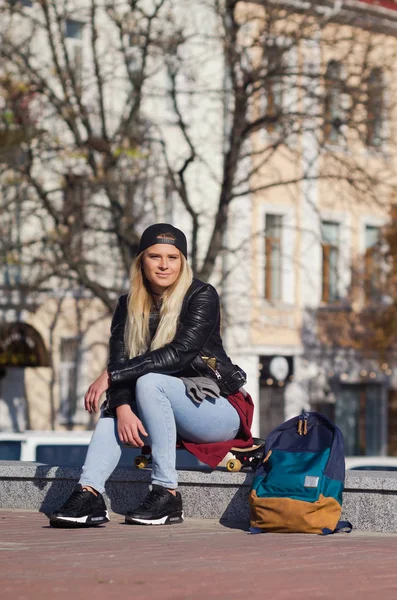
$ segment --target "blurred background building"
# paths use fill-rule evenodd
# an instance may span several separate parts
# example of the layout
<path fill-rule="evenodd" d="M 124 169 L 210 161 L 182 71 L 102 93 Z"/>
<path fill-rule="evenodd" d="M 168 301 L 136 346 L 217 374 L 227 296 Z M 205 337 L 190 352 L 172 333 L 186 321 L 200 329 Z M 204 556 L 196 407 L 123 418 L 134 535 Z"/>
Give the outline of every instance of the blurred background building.
<path fill-rule="evenodd" d="M 257 406 L 254 431 L 263 437 L 279 422 L 309 408 L 328 414 L 344 431 L 348 454 L 397 454 L 396 421 L 397 362 L 392 341 L 380 335 L 392 322 L 377 322 L 394 304 L 391 216 L 396 198 L 396 128 L 397 2 L 356 0 L 317 2 L 284 1 L 216 2 L 152 0 L 75 2 L 70 1 L 6 1 L 1 4 L 0 131 L 0 256 L 0 432 L 30 429 L 91 429 L 95 423 L 83 409 L 83 397 L 89 383 L 105 368 L 110 317 L 119 294 L 128 290 L 128 270 L 142 230 L 153 221 L 169 221 L 187 231 L 190 243 L 190 261 L 198 278 L 211 281 L 221 293 L 224 337 L 230 356 L 248 372 L 248 388 Z"/>

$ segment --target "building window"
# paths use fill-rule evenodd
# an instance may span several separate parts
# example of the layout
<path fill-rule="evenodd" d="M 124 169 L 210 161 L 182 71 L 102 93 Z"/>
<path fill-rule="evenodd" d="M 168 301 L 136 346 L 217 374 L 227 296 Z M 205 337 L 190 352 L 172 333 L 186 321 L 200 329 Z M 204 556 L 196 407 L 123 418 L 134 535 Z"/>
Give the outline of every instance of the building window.
<path fill-rule="evenodd" d="M 71 338 L 61 338 L 60 343 L 60 413 L 62 421 L 66 423 L 73 423 L 77 407 L 78 395 L 78 380 L 80 357 L 80 338 L 75 337 Z"/>
<path fill-rule="evenodd" d="M 69 39 L 68 46 L 69 61 L 73 72 L 76 86 L 80 88 L 82 84 L 83 53 L 82 42 L 81 42 L 83 34 L 84 23 L 75 20 L 67 19 L 65 25 L 65 36 Z"/>
<path fill-rule="evenodd" d="M 363 455 L 374 456 L 383 454 L 387 445 L 385 437 L 386 429 L 385 416 L 387 409 L 387 393 L 383 386 L 374 384 L 361 385 L 349 384 L 341 384 L 337 393 L 335 408 L 335 424 L 341 429 L 344 436 L 346 455 L 357 456 Z"/>
<path fill-rule="evenodd" d="M 283 86 L 284 88 L 283 80 L 285 72 L 285 50 L 278 46 L 268 46 L 265 50 L 265 58 L 267 62 L 267 73 L 264 84 L 265 95 L 265 107 L 266 127 L 268 132 L 272 133 L 280 130 L 283 112 L 284 93 Z"/>
<path fill-rule="evenodd" d="M 21 283 L 21 265 L 20 252 L 11 252 L 6 255 L 5 260 L 4 283 L 6 287 L 13 288 L 18 287 Z"/>
<path fill-rule="evenodd" d="M 142 60 L 141 41 L 139 37 L 136 33 L 132 33 L 128 35 L 127 41 L 126 56 L 128 69 L 130 76 L 135 76 L 140 74 L 142 65 Z"/>
<path fill-rule="evenodd" d="M 83 29 L 85 24 L 81 22 L 76 20 L 71 19 L 67 19 L 66 21 L 65 28 L 65 34 L 67 38 L 70 38 L 80 40 L 82 39 Z"/>
<path fill-rule="evenodd" d="M 281 251 L 282 215 L 267 214 L 265 218 L 265 298 L 272 301 L 281 299 L 282 289 L 281 282 L 282 268 Z"/>
<path fill-rule="evenodd" d="M 76 44 L 72 51 L 72 66 L 74 74 L 75 80 L 76 85 L 81 89 L 82 81 L 83 55 L 83 50 L 81 44 Z"/>
<path fill-rule="evenodd" d="M 339 251 L 339 231 L 340 227 L 339 223 L 324 221 L 321 226 L 322 244 L 322 301 L 326 303 L 332 302 L 339 299 L 338 286 L 338 273 Z"/>
<path fill-rule="evenodd" d="M 23 257 L 22 254 L 22 226 L 23 222 L 22 213 L 22 207 L 25 200 L 24 192 L 19 193 L 17 188 L 10 186 L 4 192 L 1 204 L 2 204 L 1 226 L 2 226 L 2 243 L 4 272 L 4 283 L 7 288 L 15 288 L 23 283 L 22 276 Z"/>
<path fill-rule="evenodd" d="M 384 91 L 383 74 L 381 68 L 373 68 L 368 79 L 367 88 L 367 115 L 366 124 L 367 128 L 366 135 L 366 144 L 371 147 L 379 147 L 382 143 L 382 139 L 384 115 Z"/>
<path fill-rule="evenodd" d="M 344 121 L 343 98 L 343 90 L 342 67 L 341 63 L 334 61 L 329 61 L 325 76 L 325 95 L 324 118 L 324 142 L 333 144 L 338 143 L 340 138 L 340 130 Z"/>
<path fill-rule="evenodd" d="M 365 245 L 364 268 L 364 285 L 365 299 L 369 302 L 379 301 L 382 296 L 381 292 L 382 276 L 381 238 L 381 231 L 379 227 L 368 225 L 365 226 Z"/>
<path fill-rule="evenodd" d="M 20 4 L 23 6 L 28 7 L 32 7 L 33 3 L 31 0 L 9 0 L 9 4 L 10 4 L 13 6 Z"/>
<path fill-rule="evenodd" d="M 69 174 L 65 176 L 65 182 L 63 212 L 64 221 L 67 229 L 66 235 L 69 242 L 69 247 L 75 254 L 77 259 L 81 260 L 83 248 L 84 215 L 85 211 L 85 178 L 77 175 Z"/>

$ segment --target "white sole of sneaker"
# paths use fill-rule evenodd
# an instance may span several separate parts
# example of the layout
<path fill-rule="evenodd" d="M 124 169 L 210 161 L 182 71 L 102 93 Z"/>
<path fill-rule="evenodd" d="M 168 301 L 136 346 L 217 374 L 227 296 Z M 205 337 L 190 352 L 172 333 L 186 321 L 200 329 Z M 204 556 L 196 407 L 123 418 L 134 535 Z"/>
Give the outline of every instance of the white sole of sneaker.
<path fill-rule="evenodd" d="M 151 525 L 158 525 L 173 524 L 182 523 L 184 519 L 184 515 L 182 511 L 181 515 L 170 515 L 163 517 L 159 519 L 151 519 L 153 520 L 145 519 L 140 519 L 128 517 L 125 518 L 125 522 L 130 524 Z"/>
<path fill-rule="evenodd" d="M 91 516 L 77 517 L 57 517 L 52 520 L 50 520 L 50 524 L 54 524 L 87 525 L 87 526 L 92 525 L 99 525 L 110 521 L 108 511 L 106 510 L 104 515 L 89 517 Z"/>

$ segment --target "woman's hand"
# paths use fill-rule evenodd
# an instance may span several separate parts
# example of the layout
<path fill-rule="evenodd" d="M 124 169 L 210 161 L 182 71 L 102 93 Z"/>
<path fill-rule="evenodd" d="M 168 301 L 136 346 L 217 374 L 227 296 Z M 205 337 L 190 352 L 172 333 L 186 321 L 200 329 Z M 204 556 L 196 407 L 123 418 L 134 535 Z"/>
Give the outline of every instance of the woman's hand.
<path fill-rule="evenodd" d="M 141 447 L 145 445 L 139 434 L 146 436 L 148 435 L 140 419 L 134 414 L 129 405 L 121 405 L 116 408 L 117 421 L 118 433 L 120 441 L 125 444 L 135 447 Z"/>
<path fill-rule="evenodd" d="M 109 374 L 106 368 L 101 375 L 90 385 L 88 389 L 84 399 L 85 409 L 90 413 L 98 411 L 99 405 L 99 400 L 102 394 L 108 389 L 110 383 Z"/>

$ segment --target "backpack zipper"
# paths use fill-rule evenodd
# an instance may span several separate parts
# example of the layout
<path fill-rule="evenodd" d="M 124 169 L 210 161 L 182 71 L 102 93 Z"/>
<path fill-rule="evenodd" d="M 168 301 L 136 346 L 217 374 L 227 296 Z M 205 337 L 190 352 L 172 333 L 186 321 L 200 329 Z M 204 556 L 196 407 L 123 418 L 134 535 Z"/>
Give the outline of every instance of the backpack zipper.
<path fill-rule="evenodd" d="M 298 433 L 300 436 L 305 435 L 307 434 L 308 428 L 308 419 L 309 415 L 305 410 L 299 418 L 298 423 Z"/>

